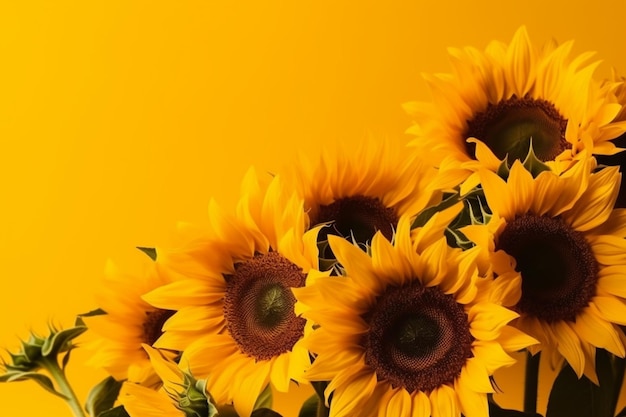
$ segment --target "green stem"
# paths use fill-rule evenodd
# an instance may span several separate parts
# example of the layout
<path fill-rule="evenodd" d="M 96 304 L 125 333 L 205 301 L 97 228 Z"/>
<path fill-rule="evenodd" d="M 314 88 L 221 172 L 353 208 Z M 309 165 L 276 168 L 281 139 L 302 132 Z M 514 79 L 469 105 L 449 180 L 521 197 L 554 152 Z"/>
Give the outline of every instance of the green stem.
<path fill-rule="evenodd" d="M 67 402 L 75 417 L 87 417 L 83 409 L 64 372 L 60 367 L 56 359 L 42 358 L 40 361 L 41 365 L 48 371 L 57 384 L 61 393 L 67 397 Z"/>
<path fill-rule="evenodd" d="M 329 412 L 330 410 L 325 405 L 323 399 L 319 401 L 318 402 L 316 416 L 317 417 L 327 417 L 329 416 Z"/>
<path fill-rule="evenodd" d="M 535 354 L 534 356 L 527 352 L 527 356 L 525 372 L 524 402 L 524 412 L 529 413 L 536 413 L 537 407 L 537 399 L 538 387 L 539 371 L 540 353 Z"/>
<path fill-rule="evenodd" d="M 315 391 L 318 396 L 318 400 L 317 407 L 316 417 L 328 417 L 330 409 L 325 406 L 325 397 L 324 392 L 327 386 L 328 386 L 328 382 L 324 381 L 319 381 L 317 382 L 312 382 L 311 384 Z"/>
<path fill-rule="evenodd" d="M 626 368 L 626 359 L 615 357 L 613 357 L 613 366 L 615 386 L 614 387 L 614 395 L 612 399 L 611 410 L 614 416 L 618 412 L 617 408 L 617 404 L 620 396 L 622 385 L 623 385 Z"/>

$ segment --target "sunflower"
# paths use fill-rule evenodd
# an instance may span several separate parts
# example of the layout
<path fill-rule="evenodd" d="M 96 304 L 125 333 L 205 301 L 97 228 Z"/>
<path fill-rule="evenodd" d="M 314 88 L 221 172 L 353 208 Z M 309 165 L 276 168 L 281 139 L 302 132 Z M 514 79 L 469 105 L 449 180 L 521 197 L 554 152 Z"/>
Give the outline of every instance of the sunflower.
<path fill-rule="evenodd" d="M 626 209 L 613 209 L 618 190 L 620 176 L 617 167 L 606 168 L 592 174 L 595 162 L 591 158 L 580 162 L 561 177 L 550 171 L 544 171 L 534 179 L 518 162 L 514 163 L 507 182 L 491 172 L 482 169 L 479 174 L 487 201 L 494 214 L 488 225 L 467 226 L 462 232 L 479 246 L 490 259 L 495 278 L 494 293 L 499 293 L 503 288 L 515 289 L 514 295 L 506 298 L 503 303 L 519 313 L 520 317 L 511 324 L 541 341 L 540 345 L 530 348 L 534 352 L 544 349 L 554 366 L 566 359 L 579 377 L 584 374 L 597 382 L 595 371 L 595 348 L 602 348 L 623 358 L 625 350 L 619 325 L 626 325 L 626 274 Z"/>
<path fill-rule="evenodd" d="M 135 382 L 141 382 L 151 385 L 155 376 L 147 354 L 141 344 L 153 345 L 161 335 L 163 324 L 174 312 L 169 310 L 156 308 L 144 301 L 141 297 L 148 292 L 165 284 L 177 276 L 169 273 L 167 278 L 160 267 L 152 261 L 142 274 L 130 275 L 120 272 L 112 262 L 108 261 L 101 287 L 95 294 L 97 304 L 106 314 L 83 318 L 92 336 L 89 346 L 94 352 L 88 363 L 104 369 L 117 380 L 129 379 Z"/>
<path fill-rule="evenodd" d="M 131 417 L 159 417 L 214 416 L 217 410 L 200 389 L 204 391 L 202 384 L 198 384 L 190 375 L 184 373 L 178 365 L 160 351 L 144 344 L 146 351 L 149 356 L 154 369 L 160 381 L 160 388 L 156 390 L 128 381 L 123 384 L 119 397 L 120 402 Z"/>
<path fill-rule="evenodd" d="M 626 121 L 626 77 L 620 76 L 613 72 L 612 80 L 606 82 L 607 86 L 615 88 L 615 92 L 618 102 L 623 106 L 621 111 L 617 116 L 615 120 Z M 598 163 L 600 164 L 612 166 L 620 166 L 620 172 L 624 172 L 626 168 L 626 152 L 622 150 L 622 151 L 616 154 L 608 156 L 598 156 Z M 622 176 L 619 194 L 616 203 L 616 208 L 626 208 L 626 176 Z M 624 133 L 612 142 L 621 149 L 626 149 L 626 133 Z"/>
<path fill-rule="evenodd" d="M 313 163 L 307 158 L 302 158 L 288 177 L 295 180 L 294 187 L 304 200 L 312 225 L 326 225 L 319 232 L 319 242 L 326 241 L 328 235 L 338 235 L 355 242 L 365 248 L 378 230 L 390 240 L 400 215 L 413 215 L 440 199 L 440 195 L 431 190 L 430 185 L 436 173 L 434 169 L 424 164 L 419 160 L 401 153 L 403 148 L 393 146 L 387 141 L 377 141 L 370 138 L 354 149 L 339 148 L 324 151 L 317 163 Z M 322 250 L 321 257 L 333 259 L 331 250 Z"/>
<path fill-rule="evenodd" d="M 525 27 L 521 27 L 515 34 L 510 45 L 495 41 L 489 44 L 484 52 L 471 48 L 449 50 L 454 72 L 450 74 L 424 75 L 433 93 L 433 103 L 407 103 L 406 110 L 414 116 L 416 124 L 408 131 L 417 137 L 411 142 L 418 154 L 426 154 L 436 162 L 443 174 L 438 180 L 438 186 L 445 188 L 461 183 L 479 169 L 486 168 L 495 171 L 506 157 L 511 164 L 514 160 L 523 160 L 528 156 L 531 144 L 535 155 L 557 172 L 565 171 L 584 148 L 588 154 L 612 154 L 617 151 L 611 140 L 626 131 L 626 121 L 614 120 L 625 104 L 616 102 L 614 88 L 610 85 L 601 85 L 593 79 L 593 73 L 599 62 L 587 63 L 594 53 L 584 53 L 573 59 L 568 58 L 573 41 L 559 45 L 549 44 L 539 50 L 531 44 Z M 474 175 L 470 183 L 476 186 L 477 180 Z"/>
<path fill-rule="evenodd" d="M 291 379 L 298 380 L 310 362 L 308 352 L 300 343 L 306 329 L 306 320 L 295 316 L 293 308 L 295 300 L 289 288 L 304 286 L 306 281 L 317 274 L 314 268 L 317 263 L 316 230 L 307 230 L 309 223 L 301 199 L 287 193 L 279 176 L 274 177 L 269 184 L 260 182 L 252 169 L 244 179 L 243 192 L 234 215 L 225 213 L 212 201 L 209 214 L 211 226 L 204 235 L 196 233 L 188 245 L 164 260 L 172 270 L 177 270 L 188 278 L 157 289 L 144 298 L 156 307 L 177 310 L 164 327 L 165 332 L 156 347 L 184 350 L 183 360 L 188 361 L 192 375 L 208 378 L 207 387 L 218 405 L 232 403 L 242 417 L 250 416 L 258 395 L 268 384 L 282 392 L 288 391 Z"/>
<path fill-rule="evenodd" d="M 516 362 L 506 352 L 523 348 L 536 341 L 506 324 L 519 315 L 493 302 L 475 303 L 478 276 L 474 261 L 478 250 L 463 251 L 448 247 L 441 229 L 431 225 L 442 222 L 437 217 L 450 215 L 439 213 L 423 228 L 412 232 L 416 240 L 411 240 L 410 221 L 407 215 L 400 219 L 393 245 L 379 231 L 372 240 L 371 257 L 355 245 L 336 236 L 329 236 L 330 243 L 345 271 L 345 277 L 325 277 L 317 279 L 314 284 L 293 290 L 297 299 L 296 310 L 320 326 L 306 338 L 307 345 L 316 356 L 312 365 L 305 375 L 310 381 L 330 381 L 324 393 L 332 417 L 355 416 L 458 416 L 462 413 L 468 417 L 488 415 L 487 393 L 494 392 L 489 378 L 496 370 Z M 458 206 L 452 211 L 452 217 L 459 213 Z"/>

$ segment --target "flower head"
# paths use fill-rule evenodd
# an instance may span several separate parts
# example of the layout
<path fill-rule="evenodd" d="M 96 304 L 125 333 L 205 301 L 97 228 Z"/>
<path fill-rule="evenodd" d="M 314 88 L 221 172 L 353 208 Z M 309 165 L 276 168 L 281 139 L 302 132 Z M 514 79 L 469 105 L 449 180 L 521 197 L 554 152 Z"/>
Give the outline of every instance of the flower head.
<path fill-rule="evenodd" d="M 318 241 L 326 244 L 328 235 L 337 235 L 357 243 L 363 248 L 370 244 L 375 233 L 379 231 L 390 240 L 401 215 L 414 215 L 438 199 L 441 195 L 432 191 L 429 186 L 437 171 L 418 160 L 399 153 L 401 149 L 392 147 L 387 141 L 368 139 L 355 149 L 336 149 L 324 152 L 316 164 L 304 157 L 289 176 L 294 179 L 294 187 L 303 199 L 313 225 L 326 225 L 319 231 Z M 332 250 L 322 245 L 320 258 L 334 260 Z"/>
<path fill-rule="evenodd" d="M 280 176 L 264 182 L 251 170 L 244 180 L 241 197 L 235 215 L 227 214 L 212 203 L 210 207 L 211 227 L 203 233 L 196 234 L 186 245 L 164 260 L 170 268 L 189 278 L 155 289 L 144 298 L 155 306 L 177 311 L 165 325 L 165 333 L 156 345 L 162 348 L 184 350 L 183 359 L 189 364 L 191 372 L 198 377 L 207 377 L 207 387 L 219 406 L 232 402 L 238 413 L 245 417 L 251 414 L 257 397 L 268 384 L 280 391 L 287 392 L 292 379 L 299 380 L 304 369 L 310 363 L 308 352 L 301 344 L 301 339 L 307 330 L 305 319 L 296 316 L 293 309 L 295 300 L 290 288 L 303 286 L 312 275 L 319 274 L 314 268 L 317 264 L 316 230 L 307 230 L 309 224 L 302 200 L 286 192 Z"/>
<path fill-rule="evenodd" d="M 131 275 L 120 272 L 112 262 L 108 262 L 100 290 L 96 292 L 97 303 L 105 314 L 83 317 L 92 337 L 87 347 L 94 352 L 89 361 L 93 366 L 103 368 L 118 380 L 130 379 L 135 382 L 154 383 L 155 375 L 150 360 L 142 345 L 146 344 L 152 346 L 163 333 L 162 329 L 165 322 L 174 312 L 170 310 L 156 308 L 143 300 L 142 296 L 151 290 L 165 284 L 176 275 L 170 273 L 166 276 L 157 264 L 151 261 L 142 274 Z"/>
<path fill-rule="evenodd" d="M 458 207 L 451 212 L 437 214 L 427 226 L 414 232 L 415 242 L 411 238 L 409 217 L 401 217 L 393 245 L 379 232 L 373 237 L 370 256 L 351 243 L 334 236 L 330 236 L 330 243 L 345 271 L 345 277 L 318 278 L 313 285 L 293 290 L 298 300 L 297 310 L 320 326 L 306 339 L 307 345 L 316 356 L 312 365 L 305 375 L 311 381 L 330 381 L 325 393 L 331 417 L 360 416 L 464 415 L 469 417 L 487 415 L 487 393 L 493 392 L 490 377 L 495 370 L 515 363 L 506 351 L 524 348 L 535 340 L 506 325 L 518 314 L 492 302 L 476 302 L 478 274 L 475 265 L 476 250 L 463 251 L 448 247 L 439 224 L 444 223 L 438 217 L 450 218 L 458 213 Z"/>
<path fill-rule="evenodd" d="M 531 350 L 545 350 L 557 365 L 564 357 L 580 377 L 583 373 L 595 381 L 595 348 L 602 348 L 622 358 L 626 354 L 619 325 L 626 324 L 625 282 L 626 258 L 626 210 L 613 208 L 618 189 L 620 175 L 615 166 L 591 174 L 594 160 L 588 159 L 577 164 L 565 174 L 559 176 L 547 170 L 534 178 L 516 161 L 507 181 L 486 170 L 480 172 L 481 182 L 488 202 L 495 215 L 486 226 L 468 226 L 462 231 L 489 255 L 495 279 L 494 293 L 508 293 L 503 303 L 520 313 L 520 317 L 512 324 L 542 342 Z"/>
<path fill-rule="evenodd" d="M 443 188 L 458 185 L 482 167 L 495 171 L 505 158 L 511 165 L 514 160 L 526 160 L 531 148 L 535 155 L 558 173 L 568 168 L 584 149 L 587 155 L 616 153 L 616 148 L 610 140 L 626 132 L 626 122 L 615 118 L 623 109 L 623 104 L 616 101 L 614 88 L 609 84 L 601 85 L 592 78 L 598 62 L 587 64 L 593 53 L 585 53 L 573 59 L 568 58 L 573 42 L 567 42 L 561 45 L 548 44 L 542 49 L 535 48 L 530 41 L 525 27 L 520 27 L 509 45 L 493 41 L 484 52 L 474 48 L 450 49 L 451 60 L 454 68 L 453 74 L 425 76 L 433 92 L 433 103 L 407 103 L 407 109 L 414 117 L 417 124 L 409 131 L 417 136 L 411 143 L 418 153 L 428 153 L 436 162 L 442 172 L 437 185 Z M 474 176 L 470 182 L 475 186 L 478 179 Z"/>

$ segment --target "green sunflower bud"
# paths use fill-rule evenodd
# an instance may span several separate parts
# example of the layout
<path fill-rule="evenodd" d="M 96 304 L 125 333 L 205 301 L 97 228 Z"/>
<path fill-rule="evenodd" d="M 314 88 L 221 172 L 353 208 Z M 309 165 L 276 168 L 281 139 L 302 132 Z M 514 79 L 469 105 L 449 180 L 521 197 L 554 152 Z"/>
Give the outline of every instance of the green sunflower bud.
<path fill-rule="evenodd" d="M 186 417 L 212 417 L 217 415 L 217 410 L 206 394 L 206 380 L 195 380 L 189 373 L 183 373 L 183 381 L 181 385 L 182 391 L 177 393 L 172 393 L 172 398 L 182 412 L 184 412 Z"/>
<path fill-rule="evenodd" d="M 17 352 L 8 352 L 10 360 L 2 363 L 5 373 L 0 376 L 0 382 L 12 382 L 28 380 L 34 381 L 48 391 L 62 398 L 67 399 L 66 395 L 56 390 L 52 381 L 48 376 L 38 373 L 40 369 L 44 368 L 50 371 L 51 367 L 60 371 L 58 360 L 59 355 L 65 353 L 62 363 L 64 368 L 70 352 L 75 346 L 72 341 L 85 331 L 87 327 L 81 326 L 63 330 L 50 326 L 50 333 L 46 338 L 31 332 L 27 341 L 21 341 L 21 349 Z"/>
<path fill-rule="evenodd" d="M 22 346 L 20 351 L 16 353 L 9 352 L 10 362 L 5 362 L 3 366 L 7 372 L 25 372 L 34 371 L 42 367 L 42 361 L 52 358 L 56 358 L 59 354 L 68 352 L 74 348 L 72 341 L 86 330 L 86 327 L 81 326 L 63 330 L 58 330 L 53 327 L 50 328 L 50 334 L 45 338 L 32 333 L 27 341 L 22 341 Z"/>

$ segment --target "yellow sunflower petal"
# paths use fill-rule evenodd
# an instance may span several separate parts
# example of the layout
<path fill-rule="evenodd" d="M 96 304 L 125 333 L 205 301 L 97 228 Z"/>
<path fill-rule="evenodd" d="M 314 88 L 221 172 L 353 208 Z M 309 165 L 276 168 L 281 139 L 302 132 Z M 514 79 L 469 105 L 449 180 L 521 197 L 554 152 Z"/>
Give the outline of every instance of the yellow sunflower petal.
<path fill-rule="evenodd" d="M 387 415 L 402 417 L 412 417 L 412 402 L 411 397 L 405 389 L 401 388 L 396 390 L 389 400 L 387 408 Z"/>
<path fill-rule="evenodd" d="M 358 373 L 352 375 L 350 384 L 339 386 L 334 392 L 330 408 L 330 417 L 351 417 L 354 408 L 358 408 L 359 404 L 366 400 L 368 396 L 372 393 L 376 385 L 376 375 L 370 371 L 363 369 Z"/>
<path fill-rule="evenodd" d="M 624 357 L 626 352 L 618 333 L 614 326 L 610 323 L 603 319 L 595 304 L 590 304 L 583 312 L 577 316 L 576 321 L 572 326 L 575 331 L 585 340 L 598 347 L 604 348 L 617 356 Z"/>
<path fill-rule="evenodd" d="M 565 322 L 557 322 L 552 327 L 555 337 L 558 342 L 557 348 L 574 370 L 579 378 L 582 376 L 584 368 L 585 359 L 584 354 L 581 348 L 580 341 L 575 331 L 571 328 L 569 324 Z"/>
<path fill-rule="evenodd" d="M 430 393 L 429 399 L 430 398 L 432 417 L 455 417 L 460 415 L 460 410 L 457 396 L 452 387 L 445 385 L 441 385 Z"/>
<path fill-rule="evenodd" d="M 498 337 L 502 328 L 508 323 L 520 315 L 513 311 L 496 304 L 490 303 L 480 303 L 471 307 L 468 313 L 470 323 L 470 331 L 475 338 L 482 340 L 493 340 Z"/>
<path fill-rule="evenodd" d="M 626 325 L 626 303 L 621 299 L 609 296 L 595 296 L 592 302 L 605 320 L 621 325 Z"/>
<path fill-rule="evenodd" d="M 460 384 L 455 384 L 455 390 L 457 393 L 461 412 L 464 417 L 480 417 L 489 415 L 487 396 L 468 388 L 464 384 Z"/>
<path fill-rule="evenodd" d="M 413 417 L 430 417 L 431 413 L 431 408 L 430 401 L 428 397 L 423 391 L 418 391 L 412 394 L 412 407 Z"/>

